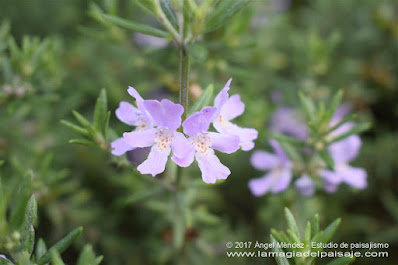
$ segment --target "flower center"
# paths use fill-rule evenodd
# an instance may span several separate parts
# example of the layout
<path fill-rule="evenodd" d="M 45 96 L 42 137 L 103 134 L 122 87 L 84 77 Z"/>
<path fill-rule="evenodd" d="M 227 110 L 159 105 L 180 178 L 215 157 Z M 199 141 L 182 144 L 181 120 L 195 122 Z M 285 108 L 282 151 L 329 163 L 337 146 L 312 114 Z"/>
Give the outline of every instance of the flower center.
<path fill-rule="evenodd" d="M 230 126 L 230 122 L 227 120 L 220 114 L 217 119 L 217 120 L 224 128 L 228 129 Z"/>
<path fill-rule="evenodd" d="M 210 136 L 204 133 L 199 133 L 194 136 L 190 138 L 191 144 L 195 147 L 196 151 L 202 154 L 207 154 L 211 148 L 212 142 Z"/>
<path fill-rule="evenodd" d="M 146 118 L 140 117 L 136 123 L 136 131 L 141 131 L 149 128 L 149 122 L 145 119 Z"/>
<path fill-rule="evenodd" d="M 174 133 L 171 131 L 165 128 L 158 128 L 156 132 L 155 133 L 155 142 L 159 150 L 159 151 L 163 151 L 167 149 L 170 145 L 174 137 Z"/>

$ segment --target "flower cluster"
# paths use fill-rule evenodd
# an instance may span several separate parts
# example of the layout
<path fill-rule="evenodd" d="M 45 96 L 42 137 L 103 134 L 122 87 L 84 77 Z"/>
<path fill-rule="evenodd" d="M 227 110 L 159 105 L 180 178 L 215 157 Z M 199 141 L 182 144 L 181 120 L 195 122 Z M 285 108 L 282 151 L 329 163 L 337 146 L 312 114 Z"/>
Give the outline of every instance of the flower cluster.
<path fill-rule="evenodd" d="M 171 160 L 181 167 L 188 167 L 196 160 L 201 171 L 203 181 L 207 183 L 215 183 L 217 179 L 226 179 L 230 174 L 230 170 L 221 163 L 214 150 L 229 154 L 237 151 L 240 147 L 245 151 L 251 150 L 254 146 L 254 141 L 257 137 L 257 130 L 248 128 L 242 128 L 231 122 L 231 120 L 241 115 L 244 111 L 245 106 L 240 99 L 239 95 L 234 95 L 230 97 L 228 92 L 230 88 L 231 78 L 214 100 L 214 106 L 208 106 L 193 114 L 183 122 L 181 117 L 184 111 L 183 107 L 166 99 L 160 101 L 154 100 L 144 100 L 134 88 L 129 87 L 128 92 L 136 101 L 137 107 L 127 102 L 121 102 L 115 116 L 121 121 L 136 128 L 132 131 L 124 133 L 123 137 L 119 138 L 111 143 L 113 155 L 122 155 L 128 151 L 138 148 L 150 147 L 151 150 L 146 160 L 136 168 L 143 174 L 150 174 L 154 176 L 164 172 L 168 158 L 172 152 Z M 212 123 L 217 132 L 208 131 Z M 177 131 L 182 124 L 183 133 Z"/>
<path fill-rule="evenodd" d="M 288 188 L 293 179 L 294 172 L 298 172 L 298 177 L 293 184 L 303 195 L 310 196 L 314 195 L 316 183 L 319 182 L 327 192 L 335 192 L 340 184 L 344 183 L 358 189 L 364 189 L 367 185 L 367 175 L 364 169 L 350 166 L 349 163 L 357 157 L 361 146 L 361 138 L 357 135 L 351 135 L 344 139 L 333 143 L 327 147 L 327 151 L 333 160 L 334 164 L 333 170 L 327 169 L 320 159 L 315 158 L 314 169 L 310 172 L 303 169 L 303 165 L 296 165 L 295 161 L 291 160 L 278 142 L 274 139 L 270 140 L 270 144 L 273 149 L 273 153 L 262 151 L 255 151 L 251 158 L 251 163 L 254 168 L 261 171 L 268 171 L 263 177 L 251 179 L 248 184 L 250 190 L 256 196 L 262 196 L 268 192 L 277 193 L 282 191 Z M 271 118 L 270 130 L 276 132 L 287 135 L 298 140 L 306 141 L 309 137 L 307 127 L 294 110 L 289 108 L 280 108 L 276 110 Z M 331 128 L 340 123 L 349 112 L 349 108 L 343 103 L 335 112 L 329 123 L 329 127 Z M 342 135 L 351 130 L 354 125 L 352 122 L 346 122 L 326 136 L 327 139 L 332 139 L 338 136 Z M 309 149 L 304 149 L 303 152 L 310 156 L 313 155 L 313 151 Z"/>

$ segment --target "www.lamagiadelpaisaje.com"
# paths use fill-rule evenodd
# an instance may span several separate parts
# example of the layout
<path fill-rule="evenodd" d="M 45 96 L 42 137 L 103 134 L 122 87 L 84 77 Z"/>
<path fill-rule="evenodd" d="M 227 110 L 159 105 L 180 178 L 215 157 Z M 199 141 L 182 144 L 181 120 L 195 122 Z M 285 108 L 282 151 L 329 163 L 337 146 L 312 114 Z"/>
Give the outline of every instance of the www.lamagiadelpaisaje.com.
<path fill-rule="evenodd" d="M 352 243 L 336 243 L 332 242 L 326 243 L 321 243 L 313 242 L 309 245 L 304 245 L 304 243 L 287 243 L 271 242 L 273 243 L 253 242 L 247 241 L 245 242 L 227 242 L 225 246 L 229 249 L 234 249 L 234 251 L 226 251 L 227 257 L 234 258 L 244 257 L 249 258 L 266 258 L 285 257 L 289 259 L 297 257 L 329 258 L 352 257 L 361 258 L 359 257 L 374 258 L 388 258 L 389 254 L 387 250 L 390 244 L 386 243 L 364 242 Z M 280 249 L 280 251 L 275 251 L 275 249 Z M 258 250 L 253 251 L 253 248 Z M 323 251 L 318 249 L 323 248 Z"/>

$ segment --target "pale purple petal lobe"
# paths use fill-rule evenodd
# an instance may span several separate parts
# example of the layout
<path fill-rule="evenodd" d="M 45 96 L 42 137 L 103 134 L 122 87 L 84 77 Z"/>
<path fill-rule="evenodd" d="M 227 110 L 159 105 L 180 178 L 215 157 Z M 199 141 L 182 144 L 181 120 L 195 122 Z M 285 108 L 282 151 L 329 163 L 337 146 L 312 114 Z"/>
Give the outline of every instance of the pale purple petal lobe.
<path fill-rule="evenodd" d="M 134 131 L 127 133 L 123 133 L 123 137 L 126 143 L 133 147 L 145 147 L 152 146 L 155 142 L 155 135 L 156 129 L 148 129 L 146 130 L 138 131 Z"/>
<path fill-rule="evenodd" d="M 328 149 L 336 164 L 337 163 L 344 163 L 352 161 L 358 154 L 362 143 L 360 137 L 357 135 L 352 135 L 338 142 L 331 144 Z"/>
<path fill-rule="evenodd" d="M 353 167 L 346 165 L 345 165 L 341 168 L 337 168 L 338 172 L 343 182 L 355 188 L 360 189 L 365 189 L 367 185 L 367 175 L 366 171 L 362 168 Z"/>
<path fill-rule="evenodd" d="M 245 109 L 245 104 L 241 101 L 240 96 L 241 95 L 235 94 L 228 98 L 228 99 L 223 106 L 220 113 L 223 117 L 223 118 L 227 120 L 231 120 L 243 114 L 243 113 Z"/>
<path fill-rule="evenodd" d="M 144 113 L 145 111 L 145 109 L 143 105 L 143 101 L 144 101 L 142 97 L 140 95 L 137 90 L 130 86 L 129 85 L 128 92 L 129 94 L 136 99 L 137 105 L 139 110 Z"/>
<path fill-rule="evenodd" d="M 214 151 L 210 150 L 212 151 L 204 155 L 197 152 L 195 156 L 202 174 L 202 178 L 205 183 L 213 184 L 214 183 L 219 179 L 225 179 L 229 176 L 231 172 L 230 171 L 226 166 L 222 164 L 218 158 L 214 153 Z"/>
<path fill-rule="evenodd" d="M 278 193 L 287 189 L 290 183 L 292 178 L 292 174 L 291 170 L 287 168 L 282 168 L 284 169 L 278 169 L 276 170 L 271 172 L 271 173 L 275 179 L 274 186 L 273 184 L 272 191 L 274 193 Z"/>
<path fill-rule="evenodd" d="M 212 143 L 212 148 L 221 152 L 230 154 L 236 152 L 239 148 L 239 137 L 233 135 L 229 135 L 212 132 L 209 132 L 208 135 L 210 136 Z"/>
<path fill-rule="evenodd" d="M 149 174 L 153 176 L 155 176 L 163 172 L 164 172 L 168 158 L 169 155 L 171 151 L 171 148 L 169 147 L 163 150 L 162 151 L 157 148 L 157 145 L 153 145 L 147 159 L 141 164 L 137 167 L 137 170 L 142 174 Z"/>
<path fill-rule="evenodd" d="M 262 171 L 269 170 L 278 166 L 279 165 L 279 161 L 277 157 L 273 154 L 263 151 L 255 151 L 251 157 L 250 161 L 253 167 L 258 170 Z"/>
<path fill-rule="evenodd" d="M 114 155 L 118 156 L 122 155 L 128 151 L 134 150 L 136 148 L 131 146 L 126 143 L 123 137 L 117 139 L 111 143 L 112 153 Z"/>
<path fill-rule="evenodd" d="M 295 181 L 295 186 L 299 191 L 302 194 L 306 196 L 311 196 L 313 195 L 315 191 L 315 187 L 313 182 L 311 178 L 307 175 L 302 175 L 300 178 Z"/>
<path fill-rule="evenodd" d="M 164 98 L 161 102 L 154 100 L 145 100 L 143 104 L 148 113 L 150 114 L 154 121 L 157 126 L 167 127 L 169 130 L 174 131 L 180 126 L 181 122 L 181 116 L 184 111 L 183 107 L 179 104 L 176 104 Z"/>
<path fill-rule="evenodd" d="M 214 114 L 216 110 L 216 108 L 212 107 L 205 107 L 200 111 L 193 114 L 184 121 L 182 125 L 184 130 L 184 133 L 191 137 L 198 133 L 206 132 L 208 129 L 212 120 Z"/>
<path fill-rule="evenodd" d="M 182 167 L 186 167 L 192 164 L 192 163 L 194 159 L 195 150 L 191 143 L 189 142 L 183 134 L 179 132 L 175 132 L 174 134 L 174 138 L 171 144 L 172 152 L 173 150 L 173 155 L 172 160 L 178 165 Z"/>
<path fill-rule="evenodd" d="M 271 188 L 273 183 L 273 177 L 269 174 L 266 175 L 262 177 L 249 180 L 249 181 L 248 185 L 250 190 L 253 195 L 258 197 L 261 196 L 265 195 Z"/>
<path fill-rule="evenodd" d="M 218 114 L 222 107 L 228 99 L 229 95 L 228 92 L 230 88 L 230 83 L 232 82 L 232 78 L 228 80 L 223 89 L 219 92 L 215 98 L 214 102 L 214 106 L 218 109 Z"/>
<path fill-rule="evenodd" d="M 120 102 L 119 106 L 116 110 L 115 113 L 118 119 L 123 122 L 129 125 L 134 126 L 137 121 L 138 121 L 138 117 L 140 112 L 137 108 L 130 104 L 130 103 L 122 101 L 123 102 Z"/>

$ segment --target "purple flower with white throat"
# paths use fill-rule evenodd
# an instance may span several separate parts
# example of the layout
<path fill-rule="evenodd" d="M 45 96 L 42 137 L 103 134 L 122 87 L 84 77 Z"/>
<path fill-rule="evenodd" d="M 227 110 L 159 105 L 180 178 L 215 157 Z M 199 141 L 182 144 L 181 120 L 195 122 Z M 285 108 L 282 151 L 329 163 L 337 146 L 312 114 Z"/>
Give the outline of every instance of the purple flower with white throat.
<path fill-rule="evenodd" d="M 329 170 L 325 169 L 321 170 L 319 174 L 324 181 L 325 185 L 325 190 L 328 192 L 335 192 L 339 184 L 345 183 L 353 187 L 358 189 L 362 189 L 366 188 L 367 184 L 366 177 L 367 179 L 367 173 L 363 168 L 359 168 L 350 166 L 349 164 L 358 154 L 362 143 L 358 135 L 352 135 L 338 142 L 332 144 L 327 148 L 332 157 L 334 161 L 335 165 L 334 170 Z"/>
<path fill-rule="evenodd" d="M 285 107 L 280 107 L 273 113 L 270 119 L 270 125 L 269 127 L 272 132 L 281 133 L 288 135 L 301 140 L 305 140 L 308 135 L 308 130 L 307 126 L 301 118 L 298 112 L 291 108 Z"/>
<path fill-rule="evenodd" d="M 115 113 L 118 119 L 128 125 L 134 126 L 136 127 L 134 131 L 138 132 L 147 130 L 153 128 L 153 123 L 147 112 L 145 107 L 143 103 L 144 101 L 142 97 L 139 94 L 133 87 L 129 87 L 128 92 L 131 96 L 135 98 L 137 103 L 137 107 L 136 107 L 129 103 L 124 101 L 120 102 L 118 109 L 116 109 Z M 122 155 L 128 151 L 135 149 L 136 148 L 126 143 L 123 137 L 117 139 L 111 143 L 112 150 L 112 154 L 118 156 Z"/>
<path fill-rule="evenodd" d="M 146 160 L 138 166 L 137 170 L 144 174 L 150 174 L 154 176 L 163 172 L 165 168 L 169 156 L 172 150 L 173 151 L 173 155 L 172 159 L 180 166 L 186 166 L 182 163 L 178 163 L 179 159 L 183 159 L 191 149 L 191 145 L 183 134 L 176 131 L 179 127 L 181 123 L 181 115 L 183 114 L 184 110 L 181 105 L 173 103 L 166 99 L 161 100 L 163 101 L 151 100 L 146 100 L 142 102 L 143 107 L 153 122 L 154 127 L 144 130 L 138 130 L 123 134 L 124 141 L 129 145 L 135 148 L 151 147 L 151 150 Z"/>
<path fill-rule="evenodd" d="M 200 111 L 193 114 L 184 121 L 182 125 L 185 134 L 189 136 L 190 147 L 186 156 L 182 156 L 173 158 L 173 161 L 182 166 L 189 166 L 193 161 L 196 158 L 200 169 L 202 173 L 202 178 L 205 183 L 214 183 L 219 179 L 226 179 L 231 173 L 227 167 L 221 163 L 219 159 L 215 154 L 214 149 L 226 153 L 233 153 L 239 149 L 239 137 L 234 135 L 222 134 L 214 132 L 208 132 L 210 124 L 217 110 L 215 107 L 205 107 Z"/>
<path fill-rule="evenodd" d="M 230 121 L 239 116 L 243 113 L 245 108 L 245 104 L 241 101 L 240 96 L 236 94 L 229 97 L 228 93 L 232 79 L 229 79 L 225 86 L 219 93 L 216 97 L 214 101 L 214 107 L 216 107 L 216 111 L 214 117 L 213 124 L 215 128 L 219 133 L 238 136 L 240 140 L 239 144 L 243 151 L 248 151 L 254 148 L 254 140 L 257 139 L 258 134 L 257 130 L 250 128 L 243 128 L 238 126 Z"/>
<path fill-rule="evenodd" d="M 286 189 L 289 185 L 291 181 L 292 177 L 292 164 L 286 154 L 281 147 L 279 143 L 275 140 L 270 140 L 270 144 L 274 150 L 274 154 L 264 151 L 255 151 L 252 156 L 251 161 L 252 166 L 258 170 L 263 171 L 269 171 L 262 177 L 250 180 L 248 185 L 251 192 L 256 196 L 261 196 L 265 194 L 270 191 L 274 193 L 278 193 Z"/>

